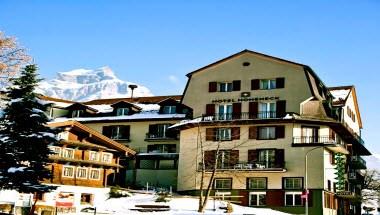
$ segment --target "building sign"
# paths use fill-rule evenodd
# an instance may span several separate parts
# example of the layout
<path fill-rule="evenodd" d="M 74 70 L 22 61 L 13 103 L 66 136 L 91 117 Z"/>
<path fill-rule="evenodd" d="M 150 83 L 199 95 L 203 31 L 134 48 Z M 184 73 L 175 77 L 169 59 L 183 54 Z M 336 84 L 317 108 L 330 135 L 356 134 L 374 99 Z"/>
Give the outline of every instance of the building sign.
<path fill-rule="evenodd" d="M 57 197 L 56 202 L 56 206 L 59 207 L 72 207 L 74 204 L 74 193 L 68 192 L 60 192 Z"/>
<path fill-rule="evenodd" d="M 241 97 L 236 99 L 234 98 L 218 99 L 214 99 L 210 102 L 215 103 L 226 103 L 243 102 L 261 101 L 275 100 L 279 100 L 279 97 L 273 96 L 269 96 L 267 97 Z"/>

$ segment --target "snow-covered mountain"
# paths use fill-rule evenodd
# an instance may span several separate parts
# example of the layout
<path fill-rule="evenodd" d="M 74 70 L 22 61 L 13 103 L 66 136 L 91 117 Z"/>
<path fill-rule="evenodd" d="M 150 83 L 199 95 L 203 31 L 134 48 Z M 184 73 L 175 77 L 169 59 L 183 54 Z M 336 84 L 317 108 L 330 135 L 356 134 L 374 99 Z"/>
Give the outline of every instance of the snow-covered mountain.
<path fill-rule="evenodd" d="M 59 98 L 76 101 L 87 101 L 95 99 L 130 97 L 131 95 L 131 90 L 128 86 L 132 84 L 139 86 L 133 92 L 133 97 L 149 96 L 153 96 L 149 89 L 143 86 L 134 83 L 123 81 L 117 78 L 112 70 L 106 66 L 94 70 L 84 69 L 78 69 L 66 72 L 60 72 L 57 74 L 57 78 L 46 81 L 41 81 L 36 91 L 44 95 Z"/>

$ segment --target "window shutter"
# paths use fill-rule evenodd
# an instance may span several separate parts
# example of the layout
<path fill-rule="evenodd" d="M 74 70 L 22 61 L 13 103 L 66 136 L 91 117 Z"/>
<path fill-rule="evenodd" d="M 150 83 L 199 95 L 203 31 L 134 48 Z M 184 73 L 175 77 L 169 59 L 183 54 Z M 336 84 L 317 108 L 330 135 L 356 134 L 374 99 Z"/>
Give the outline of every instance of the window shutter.
<path fill-rule="evenodd" d="M 284 191 L 282 190 L 268 190 L 266 194 L 266 200 L 267 206 L 284 206 Z"/>
<path fill-rule="evenodd" d="M 241 89 L 241 81 L 239 80 L 234 80 L 232 83 L 232 87 L 233 85 L 232 90 L 235 91 L 240 91 Z"/>
<path fill-rule="evenodd" d="M 121 126 L 120 129 L 121 135 L 123 139 L 130 139 L 130 126 L 128 125 L 126 126 Z"/>
<path fill-rule="evenodd" d="M 276 138 L 285 138 L 285 126 L 276 126 Z"/>
<path fill-rule="evenodd" d="M 214 141 L 215 139 L 215 128 L 206 128 L 206 141 Z"/>
<path fill-rule="evenodd" d="M 215 114 L 215 105 L 213 104 L 206 104 L 206 116 L 214 116 Z"/>
<path fill-rule="evenodd" d="M 241 103 L 233 103 L 232 108 L 232 119 L 240 119 L 241 117 Z"/>
<path fill-rule="evenodd" d="M 230 153 L 229 165 L 232 166 L 233 166 L 239 162 L 239 150 L 231 150 Z"/>
<path fill-rule="evenodd" d="M 276 168 L 283 168 L 284 166 L 284 149 L 276 149 L 275 154 L 275 164 Z"/>
<path fill-rule="evenodd" d="M 249 139 L 257 139 L 257 137 L 258 131 L 257 126 L 252 126 L 250 127 L 249 128 Z"/>
<path fill-rule="evenodd" d="M 212 151 L 205 151 L 204 154 L 205 169 L 212 169 L 215 163 L 215 157 L 216 151 L 214 150 L 210 150 Z"/>
<path fill-rule="evenodd" d="M 102 133 L 103 135 L 110 138 L 112 134 L 111 126 L 103 126 Z"/>
<path fill-rule="evenodd" d="M 249 204 L 249 191 L 243 190 L 239 190 L 240 200 L 242 206 L 248 206 Z"/>
<path fill-rule="evenodd" d="M 258 79 L 252 79 L 251 82 L 251 90 L 258 90 L 260 87 L 260 80 Z"/>
<path fill-rule="evenodd" d="M 217 90 L 217 82 L 209 82 L 209 92 L 216 92 Z"/>
<path fill-rule="evenodd" d="M 240 138 L 240 127 L 232 127 L 231 130 L 232 130 L 231 133 L 232 137 L 230 138 L 233 140 L 239 140 Z"/>
<path fill-rule="evenodd" d="M 250 163 L 254 163 L 258 161 L 258 150 L 255 150 L 251 149 L 253 150 L 248 150 L 248 162 Z"/>
<path fill-rule="evenodd" d="M 149 126 L 149 134 L 157 134 L 158 132 L 158 125 L 156 124 L 152 124 L 150 125 Z"/>
<path fill-rule="evenodd" d="M 335 133 L 330 127 L 329 130 L 329 140 L 335 140 Z"/>
<path fill-rule="evenodd" d="M 309 191 L 308 198 L 308 205 L 309 207 L 313 207 L 313 197 L 312 199 L 313 195 L 311 194 L 313 194 L 312 190 L 307 190 Z"/>
<path fill-rule="evenodd" d="M 286 112 L 286 101 L 284 100 L 279 100 L 278 102 L 277 100 L 276 107 L 276 116 L 277 118 L 284 117 Z"/>
<path fill-rule="evenodd" d="M 257 118 L 258 112 L 258 102 L 249 102 L 249 117 L 250 119 L 254 119 Z"/>
<path fill-rule="evenodd" d="M 284 88 L 284 83 L 285 79 L 283 78 L 276 78 L 276 88 Z"/>
<path fill-rule="evenodd" d="M 333 164 L 331 165 L 335 164 L 335 153 L 331 152 L 329 154 L 330 160 L 330 164 Z"/>

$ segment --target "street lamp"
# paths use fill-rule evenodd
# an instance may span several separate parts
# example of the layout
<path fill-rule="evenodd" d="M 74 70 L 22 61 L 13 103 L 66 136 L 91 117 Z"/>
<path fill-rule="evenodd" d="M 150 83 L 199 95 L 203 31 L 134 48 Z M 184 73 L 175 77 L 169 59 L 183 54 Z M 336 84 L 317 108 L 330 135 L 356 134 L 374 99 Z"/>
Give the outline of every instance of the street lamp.
<path fill-rule="evenodd" d="M 308 182 L 308 174 L 307 170 L 308 158 L 309 153 L 310 153 L 315 150 L 320 148 L 331 147 L 337 147 L 340 145 L 338 144 L 325 144 L 321 146 L 318 146 L 308 151 L 307 152 L 305 155 L 305 196 L 305 215 L 308 215 Z"/>

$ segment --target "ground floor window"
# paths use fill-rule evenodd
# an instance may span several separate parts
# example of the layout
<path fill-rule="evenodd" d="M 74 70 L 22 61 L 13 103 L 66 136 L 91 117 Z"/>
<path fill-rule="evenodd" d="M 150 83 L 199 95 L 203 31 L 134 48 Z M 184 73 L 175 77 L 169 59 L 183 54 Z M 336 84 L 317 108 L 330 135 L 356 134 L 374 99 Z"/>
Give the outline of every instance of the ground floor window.
<path fill-rule="evenodd" d="M 232 189 L 232 179 L 230 178 L 218 178 L 214 179 L 214 189 Z"/>
<path fill-rule="evenodd" d="M 303 192 L 286 192 L 285 195 L 285 206 L 302 206 L 303 204 L 301 197 L 302 193 Z"/>
<path fill-rule="evenodd" d="M 252 206 L 265 206 L 266 204 L 266 192 L 250 192 L 249 195 L 249 205 Z"/>
<path fill-rule="evenodd" d="M 92 204 L 93 194 L 82 193 L 81 196 L 81 204 Z"/>
<path fill-rule="evenodd" d="M 267 178 L 263 177 L 255 177 L 253 178 L 249 178 L 247 179 L 248 185 L 248 189 L 266 189 L 267 187 Z"/>

